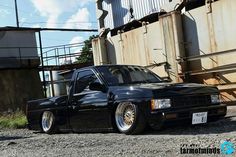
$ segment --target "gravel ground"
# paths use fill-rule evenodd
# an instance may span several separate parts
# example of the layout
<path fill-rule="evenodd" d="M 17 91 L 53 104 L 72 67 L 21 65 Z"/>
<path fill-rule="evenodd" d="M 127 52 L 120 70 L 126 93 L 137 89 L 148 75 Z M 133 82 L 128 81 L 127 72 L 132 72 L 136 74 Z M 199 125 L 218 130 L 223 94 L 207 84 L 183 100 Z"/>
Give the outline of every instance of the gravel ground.
<path fill-rule="evenodd" d="M 182 126 L 167 128 L 160 131 L 148 131 L 141 135 L 131 136 L 115 133 L 101 133 L 79 134 L 73 133 L 49 135 L 30 131 L 26 129 L 18 130 L 0 130 L 0 156 L 30 156 L 28 157 L 59 156 L 63 157 L 66 156 L 116 156 L 129 156 L 127 157 L 136 156 L 191 156 L 181 154 L 180 148 L 184 145 L 190 147 L 194 145 L 201 148 L 212 147 L 219 148 L 221 143 L 227 139 L 236 145 L 236 107 L 229 107 L 227 117 L 217 122 L 213 122 L 206 125 L 196 126 Z M 226 155 L 236 157 L 236 152 L 232 155 Z M 208 157 L 209 155 L 203 155 Z M 221 154 L 216 156 L 222 156 Z"/>

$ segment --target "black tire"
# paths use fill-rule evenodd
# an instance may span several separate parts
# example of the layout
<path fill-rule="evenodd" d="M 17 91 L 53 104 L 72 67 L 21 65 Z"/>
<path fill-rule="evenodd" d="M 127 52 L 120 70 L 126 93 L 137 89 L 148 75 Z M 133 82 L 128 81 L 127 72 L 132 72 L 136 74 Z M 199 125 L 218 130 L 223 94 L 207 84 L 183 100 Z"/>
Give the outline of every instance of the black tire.
<path fill-rule="evenodd" d="M 117 107 L 114 115 L 115 117 L 115 123 L 117 128 L 120 132 L 128 135 L 132 135 L 139 134 L 143 132 L 146 126 L 146 121 L 142 112 L 139 108 L 138 105 L 136 105 L 130 102 L 122 102 L 124 103 L 120 103 Z"/>
<path fill-rule="evenodd" d="M 43 132 L 48 134 L 52 134 L 56 132 L 55 115 L 54 116 L 53 112 L 49 111 L 44 111 L 41 117 L 41 128 Z"/>

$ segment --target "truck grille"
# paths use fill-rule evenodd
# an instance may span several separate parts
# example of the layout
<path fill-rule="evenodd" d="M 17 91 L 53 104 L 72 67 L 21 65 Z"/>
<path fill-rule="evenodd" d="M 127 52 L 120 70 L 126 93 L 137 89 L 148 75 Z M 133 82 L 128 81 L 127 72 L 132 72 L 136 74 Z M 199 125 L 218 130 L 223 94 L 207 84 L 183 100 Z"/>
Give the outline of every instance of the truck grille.
<path fill-rule="evenodd" d="M 172 99 L 171 100 L 172 106 L 175 107 L 184 107 L 201 106 L 205 106 L 211 104 L 211 99 L 210 95 L 203 95 L 199 96 L 177 96 Z"/>

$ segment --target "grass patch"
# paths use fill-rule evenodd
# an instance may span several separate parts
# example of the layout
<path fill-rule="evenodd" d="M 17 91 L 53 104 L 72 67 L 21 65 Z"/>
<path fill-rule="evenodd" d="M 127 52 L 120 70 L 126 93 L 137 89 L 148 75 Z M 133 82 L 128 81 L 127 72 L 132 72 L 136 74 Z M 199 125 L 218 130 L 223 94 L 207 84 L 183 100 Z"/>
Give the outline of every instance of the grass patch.
<path fill-rule="evenodd" d="M 17 112 L 10 114 L 0 116 L 0 128 L 8 128 L 13 129 L 26 128 L 27 124 L 27 120 L 25 114 L 22 112 L 21 111 L 17 111 Z"/>

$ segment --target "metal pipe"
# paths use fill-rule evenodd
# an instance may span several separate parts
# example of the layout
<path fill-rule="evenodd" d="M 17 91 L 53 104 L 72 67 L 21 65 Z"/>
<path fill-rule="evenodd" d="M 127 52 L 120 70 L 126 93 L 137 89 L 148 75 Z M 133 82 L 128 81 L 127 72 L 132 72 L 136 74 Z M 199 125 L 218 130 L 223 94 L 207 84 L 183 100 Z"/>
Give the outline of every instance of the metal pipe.
<path fill-rule="evenodd" d="M 88 32 L 98 32 L 98 30 L 96 29 L 68 29 L 62 28 L 64 29 L 58 28 L 40 28 L 41 31 L 73 31 Z"/>
<path fill-rule="evenodd" d="M 41 32 L 39 30 L 38 34 L 39 32 L 39 40 L 40 48 L 41 60 L 42 64 L 41 62 L 42 67 L 43 81 L 43 85 L 44 97 L 46 98 L 47 97 L 46 84 L 45 74 L 44 65 L 43 57 L 42 44 L 41 36 Z"/>
<path fill-rule="evenodd" d="M 64 45 L 64 49 L 65 59 L 65 65 L 66 63 L 67 58 L 66 49 Z"/>
<path fill-rule="evenodd" d="M 200 75 L 212 73 L 227 72 L 232 72 L 230 71 L 235 72 L 236 70 L 236 65 L 231 65 L 231 66 L 223 68 L 208 69 L 199 71 L 188 71 L 183 73 L 185 74 L 180 74 L 178 75 L 182 76 L 187 74 L 192 76 L 196 75 Z"/>
<path fill-rule="evenodd" d="M 52 95 L 54 98 L 55 94 L 54 83 L 53 77 L 52 70 L 50 70 L 50 81 L 52 88 Z"/>
<path fill-rule="evenodd" d="M 62 47 L 63 48 L 65 46 L 69 47 L 73 47 L 83 46 L 84 45 L 84 41 L 83 43 L 79 43 L 69 44 L 61 45 L 51 46 L 45 47 L 42 49 L 54 48 L 58 48 Z M 75 46 L 75 45 L 76 45 L 77 46 Z"/>
<path fill-rule="evenodd" d="M 21 53 L 21 49 L 19 47 L 19 51 L 20 63 L 20 67 L 22 64 L 22 58 Z"/>
<path fill-rule="evenodd" d="M 58 49 L 56 47 L 55 52 L 55 56 L 58 56 L 57 55 L 57 53 Z M 55 57 L 56 59 L 55 58 L 56 64 L 57 65 L 58 65 L 57 58 Z M 54 58 L 54 57 L 53 56 L 53 58 Z"/>
<path fill-rule="evenodd" d="M 47 58 L 54 58 L 58 57 L 65 58 L 67 55 L 67 57 L 72 56 L 70 57 L 76 56 L 80 56 L 80 54 L 76 53 L 72 54 L 68 55 L 70 54 L 65 55 L 65 54 L 60 55 L 50 56 L 44 57 L 44 59 Z M 91 50 L 90 52 L 92 52 Z"/>
<path fill-rule="evenodd" d="M 222 55 L 234 52 L 236 52 L 236 49 L 232 49 L 224 51 L 223 51 L 211 53 L 209 54 L 200 55 L 187 57 L 183 57 L 179 59 L 176 60 L 180 63 L 183 62 L 192 61 L 204 58 L 212 57 L 213 56 Z"/>
<path fill-rule="evenodd" d="M 72 63 L 71 52 L 71 48 L 69 46 L 69 55 L 71 63 Z"/>
<path fill-rule="evenodd" d="M 20 27 L 21 28 L 15 27 L 1 27 L 0 31 L 20 31 L 31 30 L 39 32 L 40 31 L 67 31 L 82 32 L 98 32 L 98 30 L 96 29 L 72 29 L 56 28 L 34 28 Z"/>
<path fill-rule="evenodd" d="M 61 83 L 66 83 L 71 81 L 71 79 L 64 79 L 66 80 L 61 80 L 51 81 L 53 82 L 49 81 L 46 81 L 46 83 L 58 84 Z"/>

